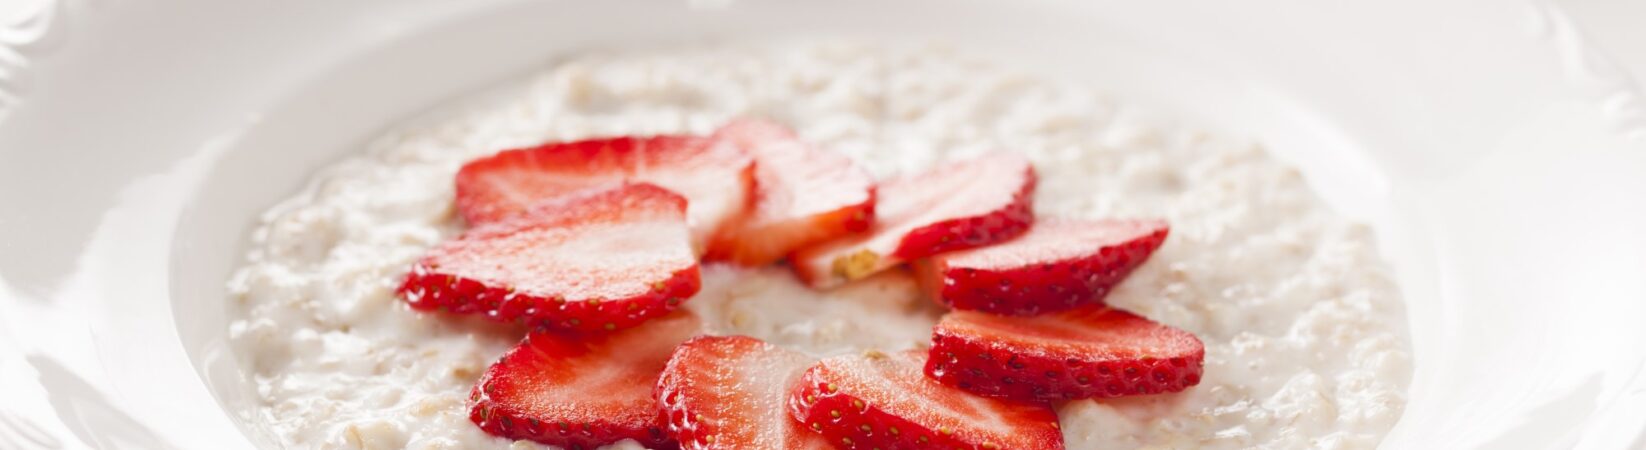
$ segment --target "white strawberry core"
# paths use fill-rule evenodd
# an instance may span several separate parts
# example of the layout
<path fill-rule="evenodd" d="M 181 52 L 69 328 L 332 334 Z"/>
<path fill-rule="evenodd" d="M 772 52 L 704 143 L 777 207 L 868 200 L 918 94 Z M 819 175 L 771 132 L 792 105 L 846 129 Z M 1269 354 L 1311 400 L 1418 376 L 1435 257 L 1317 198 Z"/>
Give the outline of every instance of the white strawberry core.
<path fill-rule="evenodd" d="M 1027 233 L 1004 244 L 944 254 L 939 259 L 951 266 L 985 269 L 1002 268 L 1007 269 L 1085 257 L 1094 256 L 1105 247 L 1120 245 L 1143 237 L 1159 229 L 1163 222 L 1125 221 L 1078 221 L 1049 219 L 1037 221 Z"/>

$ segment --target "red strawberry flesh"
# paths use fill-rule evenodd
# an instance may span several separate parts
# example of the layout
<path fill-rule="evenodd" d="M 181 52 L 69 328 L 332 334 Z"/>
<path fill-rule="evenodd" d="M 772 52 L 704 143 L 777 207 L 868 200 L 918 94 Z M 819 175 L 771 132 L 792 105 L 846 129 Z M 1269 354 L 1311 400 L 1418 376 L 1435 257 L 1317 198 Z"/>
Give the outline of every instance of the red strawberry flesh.
<path fill-rule="evenodd" d="M 803 429 L 787 413 L 784 402 L 800 376 L 817 359 L 745 336 L 701 336 L 682 344 L 675 352 L 657 383 L 656 398 L 667 422 L 669 433 L 686 449 L 807 450 L 832 448 L 819 436 Z"/>
<path fill-rule="evenodd" d="M 753 203 L 749 211 L 726 227 L 711 241 L 707 257 L 716 260 L 725 260 L 747 266 L 772 264 L 800 247 L 868 229 L 874 213 L 874 183 L 868 174 L 843 155 L 814 148 L 800 140 L 791 130 L 774 122 L 759 120 L 738 120 L 724 126 L 712 136 L 717 145 L 733 146 L 752 156 L 755 162 L 755 190 Z"/>
<path fill-rule="evenodd" d="M 825 359 L 805 373 L 789 402 L 791 414 L 808 428 L 822 435 L 839 449 L 1059 449 L 1064 448 L 1057 417 L 1049 405 L 1009 402 L 976 396 L 935 382 L 921 373 L 922 353 L 908 352 L 889 354 L 872 352 L 862 355 L 848 355 Z"/>
<path fill-rule="evenodd" d="M 926 172 L 881 183 L 877 193 L 876 222 L 867 232 L 801 249 L 791 261 L 800 277 L 816 287 L 829 287 L 892 267 L 904 261 L 940 253 L 982 246 L 1010 239 L 1024 233 L 1032 224 L 1031 198 L 1036 182 L 1035 171 L 1026 159 L 1014 154 L 993 154 L 940 166 Z"/>
<path fill-rule="evenodd" d="M 1154 394 L 1180 391 L 1198 383 L 1203 372 L 1204 346 L 1198 338 L 1188 332 L 1148 320 L 1129 312 L 1098 305 L 1093 305 L 1052 314 L 1029 317 L 1008 317 L 968 311 L 952 311 L 936 325 L 925 373 L 937 381 L 981 395 L 1023 401 L 1045 401 Z"/>
<path fill-rule="evenodd" d="M 700 288 L 699 268 L 689 244 L 685 222 L 686 201 L 678 195 L 650 184 L 633 184 L 600 191 L 587 191 L 553 200 L 518 216 L 475 227 L 436 248 L 414 266 L 399 291 L 415 309 L 484 314 L 498 321 L 517 321 L 579 331 L 608 331 L 630 327 L 674 309 Z"/>
<path fill-rule="evenodd" d="M 701 330 L 700 320 L 685 311 L 657 319 L 644 327 L 597 335 L 569 335 L 543 330 L 535 331 L 488 369 L 471 394 L 470 419 L 489 434 L 512 439 L 525 439 L 569 449 L 590 449 L 631 438 L 652 449 L 674 448 L 674 443 L 666 434 L 653 397 L 653 388 L 675 347 Z"/>
<path fill-rule="evenodd" d="M 1024 235 L 1009 241 L 981 248 L 936 255 L 918 264 L 923 284 L 937 299 L 956 309 L 1011 315 L 1028 315 L 1065 310 L 1082 305 L 1100 302 L 1105 294 L 1148 258 L 1166 239 L 1169 226 L 1162 220 L 1040 220 Z"/>
<path fill-rule="evenodd" d="M 743 211 L 747 205 L 753 180 L 753 161 L 735 147 L 711 145 L 711 139 L 695 136 L 663 135 L 647 137 L 620 137 L 549 143 L 527 148 L 508 150 L 467 163 L 456 176 L 456 202 L 458 209 L 471 225 L 491 222 L 520 213 L 545 200 L 589 188 L 603 188 L 622 183 L 647 182 L 676 192 L 690 200 L 688 222 L 692 228 L 693 243 L 701 244 L 718 229 Z"/>

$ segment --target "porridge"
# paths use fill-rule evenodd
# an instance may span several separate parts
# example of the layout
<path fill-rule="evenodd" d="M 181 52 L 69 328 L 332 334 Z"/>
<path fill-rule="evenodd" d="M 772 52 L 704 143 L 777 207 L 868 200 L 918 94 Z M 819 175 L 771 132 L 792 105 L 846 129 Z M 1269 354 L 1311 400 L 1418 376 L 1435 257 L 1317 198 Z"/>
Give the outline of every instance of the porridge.
<path fill-rule="evenodd" d="M 1340 217 L 1324 205 L 1296 171 L 1274 160 L 1254 144 L 1148 118 L 1081 85 L 1014 71 L 942 46 L 873 44 L 851 41 L 806 41 L 677 49 L 666 52 L 592 52 L 567 58 L 521 85 L 467 101 L 385 133 L 360 153 L 321 170 L 302 193 L 270 209 L 254 233 L 248 260 L 229 283 L 242 315 L 231 326 L 232 341 L 253 373 L 262 405 L 248 418 L 279 443 L 293 448 L 540 448 L 539 444 L 492 437 L 470 422 L 466 402 L 476 379 L 527 331 L 474 318 L 415 312 L 394 292 L 408 268 L 433 246 L 462 232 L 462 220 L 454 209 L 452 177 L 464 162 L 507 148 L 609 135 L 706 134 L 736 116 L 768 117 L 792 126 L 801 137 L 823 149 L 847 155 L 879 179 L 999 149 L 1025 154 L 1040 173 L 1035 212 L 1076 218 L 1159 217 L 1172 223 L 1171 239 L 1105 298 L 1108 303 L 1195 334 L 1205 343 L 1204 378 L 1185 392 L 1132 398 L 1069 401 L 1056 406 L 1067 448 L 1374 448 L 1402 412 L 1411 366 L 1400 296 L 1367 228 Z M 925 347 L 942 312 L 901 268 L 826 291 L 811 290 L 784 267 L 750 268 L 703 264 L 701 292 L 684 304 L 717 333 L 747 335 L 817 356 Z"/>

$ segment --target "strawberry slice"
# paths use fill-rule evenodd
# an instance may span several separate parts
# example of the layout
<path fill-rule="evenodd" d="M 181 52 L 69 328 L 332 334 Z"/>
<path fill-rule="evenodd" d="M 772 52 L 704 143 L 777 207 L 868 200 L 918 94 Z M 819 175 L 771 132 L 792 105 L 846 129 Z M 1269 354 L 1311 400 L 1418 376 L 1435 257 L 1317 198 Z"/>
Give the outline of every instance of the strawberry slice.
<path fill-rule="evenodd" d="M 686 200 L 674 193 L 649 184 L 632 184 L 604 190 L 582 192 L 550 201 L 516 217 L 477 226 L 436 248 L 415 264 L 398 292 L 416 309 L 484 314 L 498 321 L 515 321 L 581 331 L 613 330 L 630 327 L 670 311 L 697 292 L 700 286 L 698 263 L 690 248 L 685 223 Z"/>
<path fill-rule="evenodd" d="M 753 182 L 753 161 L 735 147 L 712 145 L 707 137 L 663 135 L 648 137 L 619 137 L 544 144 L 536 147 L 508 150 L 465 164 L 456 176 L 456 205 L 470 224 L 486 223 L 519 213 L 544 200 L 587 188 L 604 187 L 625 182 L 645 182 L 655 184 L 681 194 L 689 200 L 688 220 L 695 243 L 702 244 L 716 230 L 743 211 L 747 205 Z"/>
<path fill-rule="evenodd" d="M 1116 397 L 1181 391 L 1200 382 L 1205 351 L 1201 341 L 1188 332 L 1154 322 L 1131 313 L 1097 304 L 1052 314 L 1029 317 L 1008 317 L 968 311 L 949 312 L 936 326 L 925 373 L 939 381 L 980 395 L 1026 401 L 1045 401 L 1100 397 Z"/>
<path fill-rule="evenodd" d="M 1100 302 L 1105 294 L 1151 255 L 1165 241 L 1169 226 L 1161 220 L 1040 220 L 1023 236 L 1006 242 L 986 247 L 936 255 L 916 264 L 923 286 L 938 299 L 953 308 L 1009 315 L 1028 315 L 1065 310 L 1081 305 Z"/>
<path fill-rule="evenodd" d="M 847 355 L 826 359 L 807 371 L 789 401 L 790 413 L 798 420 L 843 449 L 1064 449 L 1057 417 L 1049 405 L 1040 403 L 1017 403 L 975 396 L 935 382 L 921 373 L 921 363 L 925 356 L 922 352 L 906 352 L 890 355 L 871 351 L 862 355 Z"/>
<path fill-rule="evenodd" d="M 815 287 L 830 287 L 880 271 L 906 261 L 939 253 L 983 246 L 1015 237 L 1027 230 L 1032 222 L 1031 198 L 1036 182 L 1035 170 L 1026 159 L 1014 154 L 993 154 L 941 166 L 924 173 L 888 181 L 880 185 L 876 207 L 877 220 L 868 232 L 804 248 L 797 252 L 792 262 L 799 276 Z"/>
<path fill-rule="evenodd" d="M 666 435 L 651 392 L 676 345 L 701 332 L 701 320 L 684 310 L 653 321 L 649 326 L 596 335 L 569 335 L 541 329 L 534 331 L 487 370 L 470 395 L 470 420 L 489 434 L 516 440 L 525 439 L 569 449 L 591 449 L 631 438 L 652 449 L 675 448 L 672 440 Z"/>
<path fill-rule="evenodd" d="M 682 344 L 675 352 L 657 383 L 656 396 L 667 422 L 668 431 L 686 449 L 823 450 L 831 447 L 821 437 L 804 429 L 788 415 L 784 402 L 800 376 L 817 359 L 745 336 L 701 336 Z"/>
<path fill-rule="evenodd" d="M 758 120 L 738 120 L 723 126 L 713 137 L 719 144 L 734 146 L 755 159 L 755 197 L 751 210 L 725 228 L 711 240 L 707 257 L 714 260 L 725 260 L 747 266 L 772 264 L 800 247 L 868 229 L 874 213 L 874 181 L 845 155 L 817 149 L 800 141 L 792 131 L 777 123 Z"/>

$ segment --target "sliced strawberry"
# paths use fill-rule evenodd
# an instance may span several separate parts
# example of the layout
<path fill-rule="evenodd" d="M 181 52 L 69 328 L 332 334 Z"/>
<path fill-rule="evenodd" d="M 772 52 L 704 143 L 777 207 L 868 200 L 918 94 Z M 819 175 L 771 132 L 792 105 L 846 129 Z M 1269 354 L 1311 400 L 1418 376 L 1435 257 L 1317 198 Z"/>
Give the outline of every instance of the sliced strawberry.
<path fill-rule="evenodd" d="M 701 320 L 684 310 L 653 321 L 647 326 L 607 334 L 587 335 L 566 335 L 539 329 L 486 370 L 470 395 L 470 419 L 489 434 L 512 439 L 525 439 L 569 449 L 591 449 L 631 438 L 652 449 L 674 448 L 673 442 L 664 431 L 662 417 L 658 414 L 652 390 L 676 345 L 701 332 Z"/>
<path fill-rule="evenodd" d="M 675 352 L 657 383 L 656 396 L 667 422 L 668 431 L 686 449 L 806 450 L 831 448 L 820 436 L 802 429 L 787 413 L 785 401 L 800 376 L 817 359 L 745 336 L 701 336 L 682 344 Z"/>
<path fill-rule="evenodd" d="M 1198 383 L 1203 371 L 1204 347 L 1200 340 L 1190 333 L 1145 319 L 1129 312 L 1098 305 L 1090 305 L 1058 313 L 1029 317 L 1008 317 L 968 311 L 949 312 L 936 326 L 925 373 L 943 383 L 981 395 L 1025 401 L 1041 401 L 1153 394 L 1180 391 Z"/>
<path fill-rule="evenodd" d="M 804 143 L 788 128 L 773 122 L 757 120 L 738 120 L 723 126 L 713 137 L 718 144 L 737 147 L 755 159 L 755 193 L 752 209 L 724 229 L 711 240 L 707 257 L 716 260 L 726 260 L 746 266 L 766 265 L 779 260 L 800 247 L 868 229 L 874 213 L 874 183 L 871 177 L 844 155 L 817 149 Z"/>
<path fill-rule="evenodd" d="M 1026 159 L 1014 154 L 995 154 L 941 166 L 924 173 L 881 183 L 877 194 L 876 221 L 869 231 L 801 249 L 791 261 L 801 278 L 816 287 L 828 287 L 875 273 L 905 261 L 944 252 L 977 247 L 1009 239 L 1025 232 L 1032 222 L 1031 198 L 1036 182 L 1035 170 Z"/>
<path fill-rule="evenodd" d="M 734 147 L 710 145 L 712 141 L 704 137 L 663 135 L 650 137 L 620 137 L 545 144 L 535 147 L 509 150 L 467 163 L 456 176 L 456 205 L 470 224 L 486 223 L 519 213 L 544 200 L 579 190 L 628 182 L 645 182 L 655 184 L 681 194 L 689 200 L 688 221 L 692 228 L 695 243 L 702 244 L 715 231 L 746 208 L 753 183 L 753 160 Z"/>
<path fill-rule="evenodd" d="M 584 331 L 612 330 L 629 327 L 672 310 L 700 289 L 698 262 L 690 249 L 685 222 L 685 198 L 650 184 L 637 184 L 575 194 L 541 204 L 534 209 L 511 218 L 478 226 L 434 249 L 414 266 L 398 291 L 415 309 L 487 314 L 489 318 Z"/>
<path fill-rule="evenodd" d="M 1069 309 L 1077 306 L 1101 301 L 1105 294 L 1152 254 L 1164 241 L 1168 233 L 1167 223 L 1159 220 L 1040 220 L 1024 235 L 1009 241 L 985 247 L 936 255 L 917 263 L 923 286 L 938 299 L 956 309 L 1011 315 L 1030 315 Z"/>
<path fill-rule="evenodd" d="M 1017 403 L 975 396 L 935 382 L 921 373 L 921 363 L 925 356 L 922 352 L 906 352 L 890 355 L 871 351 L 863 355 L 847 355 L 826 359 L 807 371 L 789 401 L 790 413 L 808 428 L 820 433 L 841 449 L 1064 449 L 1057 417 L 1049 405 L 1037 403 Z"/>

